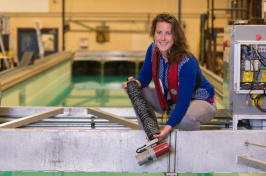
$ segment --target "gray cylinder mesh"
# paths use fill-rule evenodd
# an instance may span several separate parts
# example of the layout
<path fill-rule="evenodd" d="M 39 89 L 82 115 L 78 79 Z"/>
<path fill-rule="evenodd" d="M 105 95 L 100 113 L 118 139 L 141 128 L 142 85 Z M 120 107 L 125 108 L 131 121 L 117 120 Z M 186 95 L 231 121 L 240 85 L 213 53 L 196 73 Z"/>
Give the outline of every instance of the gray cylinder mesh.
<path fill-rule="evenodd" d="M 127 84 L 127 89 L 128 95 L 131 101 L 136 112 L 139 117 L 145 132 L 150 140 L 156 139 L 152 136 L 155 134 L 160 134 L 160 132 L 158 124 L 156 120 L 155 121 L 156 117 L 154 118 L 146 102 L 141 93 L 140 89 L 137 84 L 136 81 L 128 81 Z"/>

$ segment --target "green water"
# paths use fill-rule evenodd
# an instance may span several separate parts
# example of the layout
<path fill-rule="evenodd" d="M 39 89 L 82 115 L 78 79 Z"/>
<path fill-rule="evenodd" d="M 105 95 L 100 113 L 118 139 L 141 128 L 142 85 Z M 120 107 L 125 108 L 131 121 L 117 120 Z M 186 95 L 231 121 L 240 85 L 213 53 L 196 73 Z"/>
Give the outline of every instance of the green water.
<path fill-rule="evenodd" d="M 4 92 L 2 96 L 2 106 L 52 106 L 75 107 L 131 107 L 130 101 L 127 95 L 121 87 L 121 83 L 126 81 L 128 76 L 105 76 L 104 78 L 100 76 L 81 76 L 75 77 L 71 75 L 71 67 L 70 63 L 66 62 L 52 69 L 34 77 Z"/>
<path fill-rule="evenodd" d="M 53 106 L 76 107 L 131 107 L 130 101 L 127 95 L 121 87 L 121 83 L 126 81 L 127 76 L 114 76 L 104 77 L 104 80 L 100 77 L 94 76 L 85 76 L 81 77 L 72 77 L 72 88 L 59 104 L 55 103 L 50 105 Z"/>
<path fill-rule="evenodd" d="M 46 88 L 46 84 L 43 85 L 34 79 L 21 84 L 3 93 L 2 106 L 52 106 L 75 107 L 131 107 L 130 101 L 127 95 L 121 87 L 121 83 L 125 81 L 127 77 L 120 77 L 114 76 L 110 77 L 106 77 L 104 81 L 99 77 L 95 77 L 91 76 L 89 77 L 72 77 L 70 82 L 65 82 L 59 81 L 53 84 Z M 59 88 L 60 85 L 65 87 Z"/>

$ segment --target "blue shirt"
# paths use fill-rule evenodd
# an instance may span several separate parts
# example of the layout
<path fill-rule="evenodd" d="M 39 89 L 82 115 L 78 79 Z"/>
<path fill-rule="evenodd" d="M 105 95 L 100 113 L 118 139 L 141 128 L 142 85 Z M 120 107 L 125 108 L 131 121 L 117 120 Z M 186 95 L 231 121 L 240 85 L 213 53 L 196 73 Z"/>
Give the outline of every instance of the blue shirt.
<path fill-rule="evenodd" d="M 210 84 L 202 74 L 197 60 L 193 54 L 190 58 L 187 54 L 178 65 L 178 82 L 179 86 L 178 93 L 178 98 L 176 106 L 166 124 L 174 127 L 181 121 L 187 110 L 190 104 L 191 99 L 202 100 L 206 100 L 213 97 L 215 93 L 213 85 Z M 147 87 L 150 83 L 152 79 L 152 58 L 156 44 L 152 43 L 147 50 L 145 60 L 142 68 L 139 74 L 136 79 L 136 80 L 140 81 L 142 88 Z M 162 82 L 163 86 L 167 91 L 169 90 L 168 83 L 168 74 L 169 62 L 165 63 L 165 61 L 161 55 L 159 69 L 159 78 Z M 200 87 L 194 92 L 195 84 L 200 82 L 202 75 L 203 77 L 203 81 Z"/>

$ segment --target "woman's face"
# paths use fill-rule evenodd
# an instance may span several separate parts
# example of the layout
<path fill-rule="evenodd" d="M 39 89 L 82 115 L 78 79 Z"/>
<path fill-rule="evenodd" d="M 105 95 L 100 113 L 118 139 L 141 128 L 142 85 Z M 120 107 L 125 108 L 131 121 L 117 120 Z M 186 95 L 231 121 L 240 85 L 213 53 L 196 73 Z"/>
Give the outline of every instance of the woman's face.
<path fill-rule="evenodd" d="M 172 24 L 165 22 L 157 22 L 154 37 L 155 44 L 157 45 L 159 49 L 162 54 L 166 54 L 168 50 L 172 47 L 174 42 L 173 39 L 173 35 L 171 31 L 172 27 Z"/>

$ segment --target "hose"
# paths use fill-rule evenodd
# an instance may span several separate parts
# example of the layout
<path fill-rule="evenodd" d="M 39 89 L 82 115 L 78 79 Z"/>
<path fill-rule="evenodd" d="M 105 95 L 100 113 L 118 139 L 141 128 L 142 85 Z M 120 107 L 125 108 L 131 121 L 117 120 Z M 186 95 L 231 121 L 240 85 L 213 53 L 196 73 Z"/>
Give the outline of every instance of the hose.
<path fill-rule="evenodd" d="M 132 81 L 128 81 L 127 84 L 127 92 L 130 99 L 132 103 L 134 110 L 135 108 L 136 113 L 139 117 L 145 132 L 149 139 L 150 140 L 156 139 L 155 138 L 153 135 L 157 134 L 161 134 L 160 133 L 159 127 L 155 116 L 154 118 L 149 108 L 147 103 L 143 97 L 141 93 L 141 91 L 137 84 L 138 83 L 134 80 Z"/>

